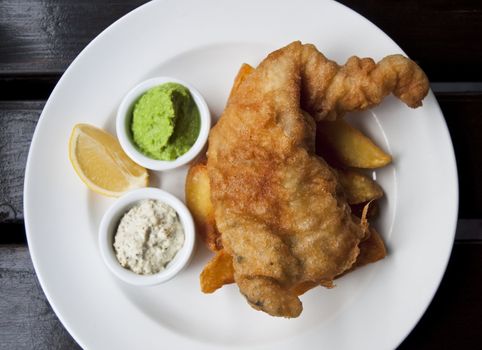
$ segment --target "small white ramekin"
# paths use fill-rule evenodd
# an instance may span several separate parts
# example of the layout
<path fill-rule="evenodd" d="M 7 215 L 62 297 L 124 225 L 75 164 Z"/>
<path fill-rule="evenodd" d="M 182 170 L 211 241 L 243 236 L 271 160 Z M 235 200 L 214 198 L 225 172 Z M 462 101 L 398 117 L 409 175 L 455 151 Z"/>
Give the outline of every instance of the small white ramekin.
<path fill-rule="evenodd" d="M 122 148 L 133 161 L 146 168 L 159 171 L 173 169 L 189 162 L 197 156 L 206 144 L 211 126 L 211 118 L 208 106 L 201 94 L 193 86 L 186 82 L 172 77 L 157 77 L 145 81 L 139 84 L 129 91 L 122 101 L 118 109 L 116 121 L 116 133 Z M 198 137 L 192 147 L 186 153 L 174 160 L 170 161 L 157 160 L 149 157 L 142 153 L 135 145 L 132 136 L 130 128 L 132 117 L 132 111 L 135 103 L 145 92 L 154 87 L 169 82 L 178 83 L 188 88 L 199 110 L 200 116 L 200 131 Z"/>
<path fill-rule="evenodd" d="M 171 279 L 186 267 L 189 263 L 193 254 L 195 243 L 195 229 L 193 219 L 187 207 L 176 197 L 162 190 L 155 188 L 143 188 L 130 191 L 118 199 L 105 213 L 101 221 L 99 229 L 99 244 L 101 255 L 108 269 L 116 276 L 123 281 L 130 284 L 140 286 L 150 286 L 163 283 Z M 143 275 L 137 274 L 132 271 L 121 266 L 116 257 L 115 251 L 113 246 L 115 233 L 121 218 L 125 213 L 137 203 L 145 199 L 151 199 L 158 200 L 171 206 L 178 214 L 182 226 L 184 230 L 184 243 L 172 261 L 168 264 L 164 270 L 152 275 Z"/>

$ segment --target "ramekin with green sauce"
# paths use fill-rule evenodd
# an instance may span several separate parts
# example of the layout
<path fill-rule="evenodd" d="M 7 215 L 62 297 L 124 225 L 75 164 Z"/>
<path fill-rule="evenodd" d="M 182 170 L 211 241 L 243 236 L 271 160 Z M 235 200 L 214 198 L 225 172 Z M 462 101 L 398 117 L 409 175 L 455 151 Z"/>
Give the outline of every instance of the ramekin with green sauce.
<path fill-rule="evenodd" d="M 199 110 L 188 88 L 178 83 L 169 82 L 151 88 L 138 99 L 133 108 L 131 128 L 133 140 L 141 152 L 153 159 L 171 161 L 186 153 L 192 146 L 198 137 L 201 124 Z"/>
<path fill-rule="evenodd" d="M 158 77 L 146 81 L 138 85 L 127 94 L 121 103 L 117 115 L 117 135 L 122 146 L 127 155 L 140 165 L 153 170 L 168 170 L 185 164 L 197 156 L 206 143 L 211 123 L 210 113 L 206 103 L 198 91 L 188 83 L 169 77 Z"/>

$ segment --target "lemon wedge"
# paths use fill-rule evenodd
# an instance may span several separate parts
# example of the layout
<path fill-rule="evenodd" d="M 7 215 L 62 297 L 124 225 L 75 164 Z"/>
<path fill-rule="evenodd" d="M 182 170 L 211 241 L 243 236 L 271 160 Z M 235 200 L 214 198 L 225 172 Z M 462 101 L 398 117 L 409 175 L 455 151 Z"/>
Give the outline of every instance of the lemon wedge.
<path fill-rule="evenodd" d="M 69 158 L 76 172 L 84 183 L 92 190 L 100 194 L 113 197 L 118 197 L 126 191 L 147 186 L 149 177 L 147 170 L 134 162 L 125 154 L 116 138 L 110 134 L 96 127 L 86 124 L 76 124 L 72 131 L 69 142 Z"/>

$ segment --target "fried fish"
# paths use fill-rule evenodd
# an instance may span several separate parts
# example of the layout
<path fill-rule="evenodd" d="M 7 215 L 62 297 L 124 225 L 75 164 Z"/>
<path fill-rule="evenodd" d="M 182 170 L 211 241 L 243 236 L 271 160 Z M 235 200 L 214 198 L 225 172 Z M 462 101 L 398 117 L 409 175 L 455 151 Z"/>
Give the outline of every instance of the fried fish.
<path fill-rule="evenodd" d="M 272 53 L 251 73 L 243 80 L 230 97 L 224 112 L 210 134 L 207 163 L 212 201 L 217 228 L 221 233 L 223 249 L 232 257 L 235 282 L 252 307 L 274 316 L 297 317 L 301 313 L 300 286 L 331 285 L 336 277 L 353 268 L 360 251 L 359 245 L 370 236 L 370 231 L 353 216 L 335 173 L 325 161 L 315 154 L 316 121 L 336 119 L 351 111 L 366 109 L 379 104 L 384 97 L 391 93 L 411 107 L 418 107 L 428 91 L 428 81 L 422 70 L 412 61 L 400 55 L 387 56 L 377 64 L 370 58 L 351 57 L 343 67 L 329 60 L 313 46 L 295 42 Z"/>

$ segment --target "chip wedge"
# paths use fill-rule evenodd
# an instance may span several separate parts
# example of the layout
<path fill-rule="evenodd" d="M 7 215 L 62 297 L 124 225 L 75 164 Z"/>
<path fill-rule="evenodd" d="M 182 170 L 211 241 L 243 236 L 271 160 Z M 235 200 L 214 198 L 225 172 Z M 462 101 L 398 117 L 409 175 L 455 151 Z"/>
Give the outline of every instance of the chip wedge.
<path fill-rule="evenodd" d="M 354 170 L 337 170 L 338 178 L 347 198 L 348 203 L 351 205 L 370 201 L 381 198 L 383 195 L 383 190 L 374 180 Z"/>
<path fill-rule="evenodd" d="M 192 214 L 196 225 L 197 233 L 211 251 L 219 251 L 222 247 L 220 236 L 221 236 L 216 227 L 214 215 L 214 210 L 210 198 L 210 184 L 206 165 L 203 163 L 198 163 L 191 166 L 186 177 L 185 190 L 185 195 L 186 203 Z"/>
<path fill-rule="evenodd" d="M 226 284 L 234 283 L 234 271 L 232 259 L 232 256 L 223 249 L 217 252 L 215 256 L 210 260 L 201 273 L 200 278 L 200 283 L 202 292 L 207 293 L 212 293 Z"/>
<path fill-rule="evenodd" d="M 373 141 L 343 119 L 332 121 L 322 121 L 317 123 L 317 153 L 321 154 L 330 164 L 337 163 L 343 166 L 348 167 L 372 169 L 382 167 L 388 165 L 392 160 L 391 156 L 378 147 Z"/>

